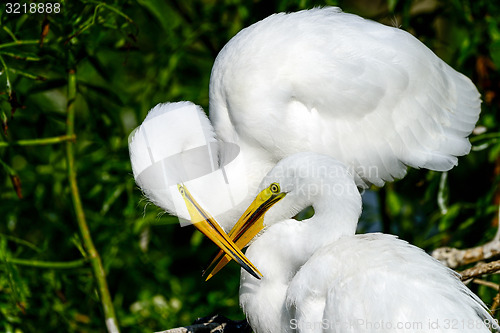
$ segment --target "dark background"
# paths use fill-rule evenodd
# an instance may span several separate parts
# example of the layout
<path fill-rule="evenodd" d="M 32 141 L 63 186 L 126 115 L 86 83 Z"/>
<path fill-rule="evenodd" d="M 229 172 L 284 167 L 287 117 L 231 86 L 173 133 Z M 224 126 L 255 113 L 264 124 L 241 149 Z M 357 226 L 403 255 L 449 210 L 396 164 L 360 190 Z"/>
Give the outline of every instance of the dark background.
<path fill-rule="evenodd" d="M 218 52 L 239 30 L 275 12 L 292 11 L 324 5 L 338 5 L 346 11 L 407 30 L 416 36 L 449 64 L 472 79 L 482 93 L 483 106 L 477 135 L 472 135 L 473 151 L 459 160 L 459 165 L 446 175 L 424 170 L 411 170 L 406 178 L 370 192 L 359 231 L 381 231 L 394 234 L 429 251 L 442 246 L 470 247 L 482 244 L 493 237 L 496 231 L 499 198 L 498 185 L 500 171 L 498 122 L 500 47 L 500 2 L 487 0 L 409 1 L 242 1 L 181 1 L 143 0 L 103 1 L 65 0 L 60 13 L 8 14 L 3 3 L 0 11 L 0 332 L 106 332 L 103 312 L 92 269 L 87 263 L 70 269 L 65 263 L 83 259 L 83 238 L 77 223 L 68 179 L 67 144 L 73 145 L 78 187 L 91 236 L 102 259 L 107 276 L 108 286 L 122 331 L 129 332 L 149 332 L 190 324 L 196 317 L 219 313 L 238 320 L 244 317 L 238 306 L 239 269 L 234 263 L 209 282 L 204 282 L 200 275 L 216 247 L 191 228 L 181 228 L 176 219 L 167 215 L 143 198 L 132 177 L 127 145 L 128 134 L 142 122 L 148 110 L 159 102 L 189 100 L 201 105 L 208 111 L 208 86 L 211 67 Z M 67 133 L 68 79 L 76 78 L 74 145 L 63 137 L 59 143 L 41 145 L 46 138 L 59 138 Z M 489 306 L 494 301 L 495 288 L 470 284 Z M 39 268 L 40 262 L 59 262 L 63 268 Z M 498 277 L 490 275 L 489 280 L 498 283 Z"/>

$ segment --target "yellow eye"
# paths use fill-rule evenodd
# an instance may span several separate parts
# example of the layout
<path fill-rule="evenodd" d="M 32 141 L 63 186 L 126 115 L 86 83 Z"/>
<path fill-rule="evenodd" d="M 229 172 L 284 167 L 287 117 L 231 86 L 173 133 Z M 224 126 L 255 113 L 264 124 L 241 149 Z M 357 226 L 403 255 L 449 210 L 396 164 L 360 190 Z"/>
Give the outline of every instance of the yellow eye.
<path fill-rule="evenodd" d="M 180 185 L 179 184 L 178 189 L 181 195 L 184 195 L 185 193 L 184 187 Z"/>
<path fill-rule="evenodd" d="M 276 193 L 280 192 L 280 187 L 278 183 L 272 183 L 269 188 L 270 188 L 270 189 L 272 193 Z"/>

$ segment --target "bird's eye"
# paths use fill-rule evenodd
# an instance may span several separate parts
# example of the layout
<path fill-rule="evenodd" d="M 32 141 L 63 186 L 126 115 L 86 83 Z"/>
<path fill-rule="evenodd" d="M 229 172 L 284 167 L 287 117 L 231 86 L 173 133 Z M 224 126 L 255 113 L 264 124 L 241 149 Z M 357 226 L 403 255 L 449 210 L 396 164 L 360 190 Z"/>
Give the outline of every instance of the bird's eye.
<path fill-rule="evenodd" d="M 272 193 L 276 193 L 280 192 L 280 187 L 278 183 L 272 183 L 269 188 L 270 188 L 270 189 Z"/>
<path fill-rule="evenodd" d="M 185 193 L 184 187 L 180 186 L 179 187 L 179 191 L 181 195 L 184 195 Z"/>

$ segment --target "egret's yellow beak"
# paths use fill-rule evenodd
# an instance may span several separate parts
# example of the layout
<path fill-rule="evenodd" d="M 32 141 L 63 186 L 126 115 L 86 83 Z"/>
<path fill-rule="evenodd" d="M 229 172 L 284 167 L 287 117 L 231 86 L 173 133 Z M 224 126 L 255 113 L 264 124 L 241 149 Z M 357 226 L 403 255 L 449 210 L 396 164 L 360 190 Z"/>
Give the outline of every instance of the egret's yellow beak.
<path fill-rule="evenodd" d="M 286 193 L 280 191 L 280 187 L 278 183 L 273 183 L 267 188 L 260 192 L 229 233 L 229 236 L 239 249 L 243 249 L 264 227 L 263 222 L 265 214 L 269 208 L 284 197 L 285 197 Z M 206 279 L 207 281 L 212 277 L 230 261 L 232 257 L 224 255 L 223 251 L 219 251 L 208 267 L 204 272 L 203 275 L 210 271 Z"/>
<path fill-rule="evenodd" d="M 238 262 L 245 270 L 258 279 L 259 279 L 263 276 L 257 269 L 246 257 L 236 245 L 231 241 L 227 235 L 211 215 L 202 208 L 194 199 L 184 185 L 178 184 L 178 189 L 184 200 L 194 226 L 210 239 L 221 249 L 221 253 L 225 252 L 227 256 Z"/>

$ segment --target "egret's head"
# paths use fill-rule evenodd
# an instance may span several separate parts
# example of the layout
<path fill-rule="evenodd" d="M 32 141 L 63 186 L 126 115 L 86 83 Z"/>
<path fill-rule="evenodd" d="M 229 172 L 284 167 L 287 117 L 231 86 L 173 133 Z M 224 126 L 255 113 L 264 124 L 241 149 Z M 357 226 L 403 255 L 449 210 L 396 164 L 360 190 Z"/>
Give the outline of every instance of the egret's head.
<path fill-rule="evenodd" d="M 304 152 L 291 155 L 283 159 L 266 175 L 261 183 L 260 187 L 263 191 L 271 182 L 279 184 L 282 192 L 287 193 L 286 197 L 269 210 L 266 214 L 264 223 L 268 226 L 292 217 L 309 206 L 313 206 L 315 212 L 329 212 L 338 216 L 349 213 L 358 218 L 361 211 L 361 196 L 353 177 L 345 164 L 329 156 L 310 152 Z"/>
<path fill-rule="evenodd" d="M 181 224 L 192 224 L 206 235 L 233 259 L 237 261 L 254 276 L 259 277 L 260 273 L 245 257 L 208 212 L 218 217 L 229 215 L 234 209 L 247 195 L 247 190 L 244 164 L 238 144 L 218 142 L 211 124 L 201 108 L 189 102 L 159 104 L 150 111 L 144 121 L 129 137 L 130 157 L 135 180 L 148 199 L 168 212 L 179 217 Z M 225 218 L 232 221 L 236 219 Z"/>
<path fill-rule="evenodd" d="M 257 234 L 261 232 L 264 226 L 263 222 L 265 213 L 275 204 L 286 196 L 286 193 L 282 192 L 279 183 L 271 183 L 268 187 L 261 191 L 240 218 L 229 233 L 229 237 L 239 249 L 243 249 L 245 247 L 255 238 Z M 224 255 L 221 250 L 212 261 L 208 268 L 204 272 L 204 276 L 208 272 L 206 280 L 211 278 L 231 260 L 229 255 Z"/>
<path fill-rule="evenodd" d="M 183 198 L 190 215 L 194 226 L 215 243 L 226 255 L 235 260 L 246 270 L 252 275 L 259 279 L 263 276 L 258 270 L 244 255 L 238 247 L 228 236 L 208 212 L 203 209 L 187 189 L 185 185 L 179 184 L 178 187 L 179 192 Z"/>
<path fill-rule="evenodd" d="M 177 188 L 177 184 L 185 184 L 196 197 L 199 203 L 208 211 L 219 219 L 229 212 L 247 196 L 247 190 L 243 157 L 237 144 L 217 141 L 213 128 L 202 108 L 190 102 L 160 103 L 150 111 L 144 121 L 129 137 L 129 149 L 134 178 L 148 199 L 166 211 L 183 219 L 182 221 L 188 221 L 190 217 L 183 200 Z"/>
<path fill-rule="evenodd" d="M 333 214 L 340 220 L 345 219 L 348 223 L 337 226 L 339 233 L 347 233 L 354 232 L 355 226 L 361 210 L 361 198 L 353 178 L 344 164 L 328 156 L 314 153 L 297 153 L 282 160 L 269 172 L 260 185 L 261 191 L 247 210 L 241 217 L 229 235 L 239 248 L 247 246 L 265 227 L 281 221 L 289 219 L 308 206 L 313 206 L 316 214 Z M 227 256 L 223 258 L 219 256 L 214 259 L 206 271 L 210 271 L 207 279 L 216 274 L 229 260 Z"/>

